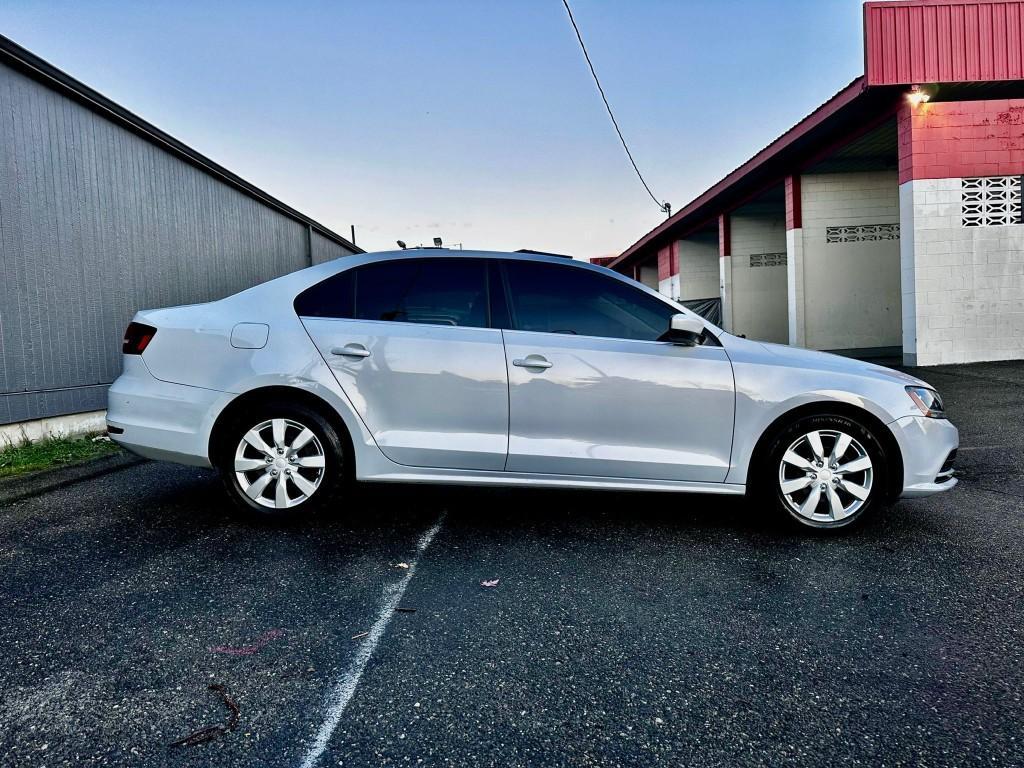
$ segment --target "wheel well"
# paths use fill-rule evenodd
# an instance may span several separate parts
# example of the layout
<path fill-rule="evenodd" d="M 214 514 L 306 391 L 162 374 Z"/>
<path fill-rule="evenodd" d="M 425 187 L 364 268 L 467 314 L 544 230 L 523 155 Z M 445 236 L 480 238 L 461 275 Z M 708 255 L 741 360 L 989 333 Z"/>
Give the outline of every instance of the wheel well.
<path fill-rule="evenodd" d="M 750 467 L 748 471 L 748 485 L 750 481 L 749 475 L 758 470 L 775 437 L 793 421 L 807 416 L 824 415 L 837 415 L 855 419 L 872 432 L 879 441 L 886 453 L 888 481 L 887 495 L 893 499 L 902 491 L 904 470 L 901 450 L 894 436 L 881 420 L 865 409 L 846 403 L 830 401 L 821 401 L 803 405 L 786 412 L 773 421 L 760 437 L 751 455 Z"/>
<path fill-rule="evenodd" d="M 273 402 L 288 402 L 300 404 L 317 411 L 334 428 L 346 451 L 344 466 L 353 477 L 355 454 L 351 436 L 343 420 L 336 410 L 320 397 L 303 389 L 281 386 L 270 386 L 251 390 L 240 395 L 230 402 L 218 416 L 211 431 L 209 446 L 209 457 L 214 464 L 222 448 L 222 439 L 225 426 L 232 423 L 237 416 L 250 409 Z"/>

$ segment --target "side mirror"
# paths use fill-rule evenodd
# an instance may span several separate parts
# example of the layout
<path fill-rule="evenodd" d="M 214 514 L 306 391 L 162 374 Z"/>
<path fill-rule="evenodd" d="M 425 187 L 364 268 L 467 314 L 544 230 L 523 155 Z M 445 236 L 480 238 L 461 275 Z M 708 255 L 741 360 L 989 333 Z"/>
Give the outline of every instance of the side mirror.
<path fill-rule="evenodd" d="M 667 340 L 675 344 L 686 346 L 696 346 L 705 331 L 705 325 L 698 319 L 681 313 L 671 316 L 670 325 L 667 335 Z"/>

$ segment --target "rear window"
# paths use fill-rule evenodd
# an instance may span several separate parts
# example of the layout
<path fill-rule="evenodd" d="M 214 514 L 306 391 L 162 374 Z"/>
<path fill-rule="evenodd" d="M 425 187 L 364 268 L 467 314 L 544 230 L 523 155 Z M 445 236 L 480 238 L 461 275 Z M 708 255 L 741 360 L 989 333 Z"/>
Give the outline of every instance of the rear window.
<path fill-rule="evenodd" d="M 298 315 L 309 317 L 336 318 L 352 318 L 354 306 L 354 270 L 346 270 L 323 281 L 305 290 L 295 299 L 294 306 Z"/>
<path fill-rule="evenodd" d="M 298 296 L 295 302 L 296 312 L 303 316 L 415 323 L 456 326 L 488 327 L 487 270 L 485 261 L 468 258 L 431 258 L 390 260 L 366 265 L 338 274 L 308 289 Z"/>

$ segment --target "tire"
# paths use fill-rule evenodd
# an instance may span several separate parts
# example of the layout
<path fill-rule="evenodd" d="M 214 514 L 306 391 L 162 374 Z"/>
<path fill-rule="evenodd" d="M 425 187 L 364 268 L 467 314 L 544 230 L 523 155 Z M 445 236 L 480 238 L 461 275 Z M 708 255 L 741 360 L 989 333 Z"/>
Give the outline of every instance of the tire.
<path fill-rule="evenodd" d="M 282 401 L 263 404 L 234 417 L 219 435 L 216 465 L 228 494 L 236 505 L 249 516 L 261 520 L 279 520 L 296 518 L 325 507 L 337 494 L 344 482 L 347 458 L 342 442 L 331 424 L 315 409 Z"/>
<path fill-rule="evenodd" d="M 873 432 L 855 419 L 838 415 L 815 415 L 801 418 L 773 437 L 758 473 L 758 490 L 790 524 L 800 530 L 821 533 L 852 529 L 887 505 L 888 474 L 886 453 L 880 441 Z"/>

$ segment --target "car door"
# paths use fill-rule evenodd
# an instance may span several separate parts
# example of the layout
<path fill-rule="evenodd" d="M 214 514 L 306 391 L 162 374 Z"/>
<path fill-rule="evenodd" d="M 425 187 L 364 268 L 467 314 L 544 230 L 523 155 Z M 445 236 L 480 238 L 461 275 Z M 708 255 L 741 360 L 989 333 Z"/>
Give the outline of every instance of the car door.
<path fill-rule="evenodd" d="M 489 328 L 486 261 L 467 257 L 390 259 L 350 269 L 310 289 L 296 299 L 296 308 L 305 327 L 383 453 L 394 462 L 411 466 L 501 471 L 506 460 L 508 415 L 507 376 L 500 330 Z"/>
<path fill-rule="evenodd" d="M 510 330 L 503 331 L 509 376 L 510 428 L 507 471 L 723 483 L 729 468 L 734 412 L 734 385 L 731 364 L 724 349 L 711 339 L 698 346 L 682 346 L 658 340 L 679 309 L 615 277 L 588 268 L 541 261 L 505 260 L 503 264 L 510 314 Z"/>

